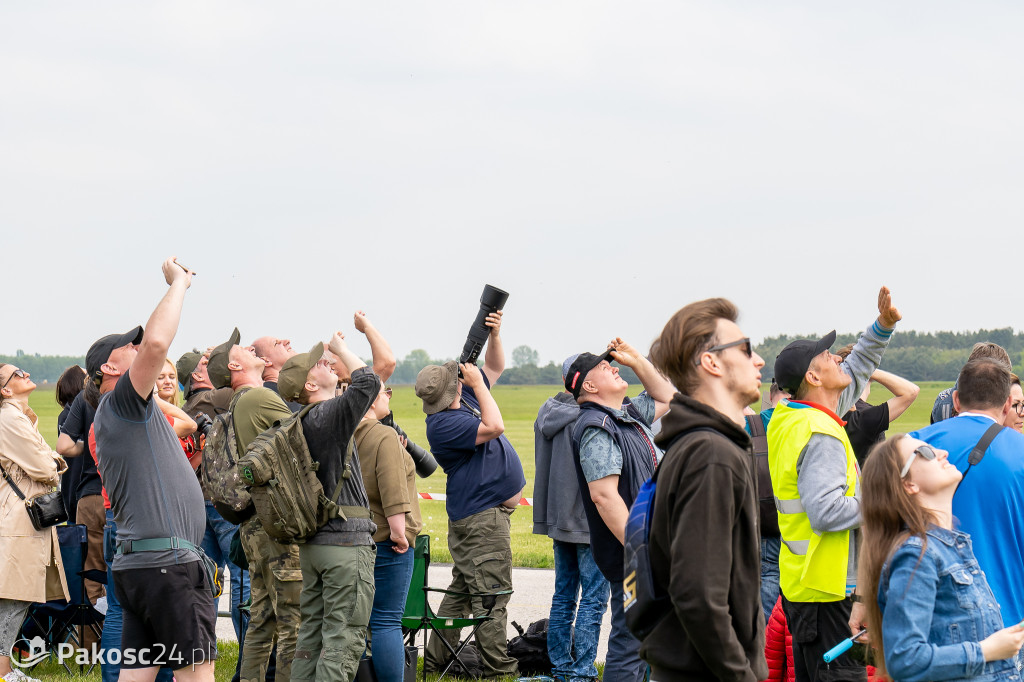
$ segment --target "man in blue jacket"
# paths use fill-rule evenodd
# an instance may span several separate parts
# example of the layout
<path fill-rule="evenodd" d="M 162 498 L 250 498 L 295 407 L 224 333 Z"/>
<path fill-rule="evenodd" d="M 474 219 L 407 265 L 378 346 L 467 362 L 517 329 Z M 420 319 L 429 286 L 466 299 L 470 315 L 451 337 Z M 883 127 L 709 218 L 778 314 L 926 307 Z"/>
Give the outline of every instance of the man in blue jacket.
<path fill-rule="evenodd" d="M 590 544 L 590 533 L 576 476 L 571 437 L 572 428 L 581 410 L 570 392 L 561 392 L 545 401 L 534 424 L 535 438 L 534 534 L 552 537 L 555 565 L 555 589 L 552 599 L 548 629 L 548 650 L 555 678 L 560 681 L 577 682 L 597 680 L 595 662 L 602 618 L 608 604 L 609 585 L 595 563 Z M 577 356 L 573 355 L 563 363 L 563 378 L 568 369 Z"/>
<path fill-rule="evenodd" d="M 1024 619 L 1024 594 L 1018 582 L 1024 561 L 1024 435 L 1010 428 L 1002 428 L 991 442 L 982 459 L 972 466 L 968 462 L 969 455 L 990 426 L 1002 424 L 1011 407 L 1009 370 L 999 360 L 980 358 L 968 362 L 961 371 L 952 399 L 958 415 L 909 434 L 949 453 L 949 461 L 965 475 L 953 499 L 953 512 L 963 530 L 971 535 L 975 554 L 1001 608 L 1004 625 L 1008 627 Z"/>

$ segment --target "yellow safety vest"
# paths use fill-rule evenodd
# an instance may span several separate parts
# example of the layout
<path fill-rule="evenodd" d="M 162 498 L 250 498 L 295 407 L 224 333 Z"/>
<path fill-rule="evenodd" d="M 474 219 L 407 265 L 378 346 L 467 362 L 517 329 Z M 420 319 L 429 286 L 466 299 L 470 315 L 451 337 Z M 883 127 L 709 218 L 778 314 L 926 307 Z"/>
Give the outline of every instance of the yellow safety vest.
<path fill-rule="evenodd" d="M 820 433 L 837 438 L 845 447 L 847 460 L 845 496 L 855 496 L 858 474 L 857 463 L 846 431 L 831 413 L 806 405 L 783 400 L 774 410 L 767 431 L 769 450 L 768 458 L 782 541 L 779 558 L 780 585 L 783 595 L 791 602 L 830 602 L 844 599 L 847 593 L 847 576 L 850 544 L 849 531 L 814 532 L 800 500 L 797 483 L 797 462 L 813 433 Z"/>

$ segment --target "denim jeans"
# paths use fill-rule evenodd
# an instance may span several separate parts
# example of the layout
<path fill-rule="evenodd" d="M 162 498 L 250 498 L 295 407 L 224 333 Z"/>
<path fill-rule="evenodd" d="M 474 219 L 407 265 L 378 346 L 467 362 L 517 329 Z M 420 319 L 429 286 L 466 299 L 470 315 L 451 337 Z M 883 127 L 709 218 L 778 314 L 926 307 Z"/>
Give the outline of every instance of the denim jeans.
<path fill-rule="evenodd" d="M 120 671 L 120 658 L 123 615 L 114 587 L 114 573 L 111 568 L 114 555 L 117 529 L 112 510 L 105 510 L 106 522 L 104 529 L 104 556 L 107 566 L 107 609 L 100 644 L 103 653 L 101 671 L 103 682 L 117 682 Z M 162 668 L 156 678 L 156 682 L 172 682 L 173 674 L 170 668 Z M 107 655 L 112 651 L 118 651 L 116 656 Z M 108 662 L 110 658 L 115 658 L 117 663 Z"/>
<path fill-rule="evenodd" d="M 237 640 L 242 643 L 244 636 L 239 608 L 239 604 L 249 598 L 248 572 L 241 569 L 228 559 L 232 537 L 237 530 L 237 526 L 225 520 L 216 510 L 211 501 L 206 501 L 206 529 L 202 544 L 203 551 L 220 567 L 227 567 L 231 577 L 230 608 L 232 622 Z"/>
<path fill-rule="evenodd" d="M 781 543 L 781 537 L 774 538 L 761 538 L 761 586 L 760 595 L 766 623 L 770 620 L 772 612 L 780 594 L 779 575 L 779 554 Z"/>
<path fill-rule="evenodd" d="M 553 540 L 555 568 L 555 587 L 551 605 L 548 629 L 548 651 L 553 667 L 552 675 L 557 678 L 567 678 L 572 682 L 583 679 L 595 680 L 597 676 L 595 662 L 602 618 L 608 604 L 610 586 L 594 561 L 590 545 Z M 575 660 L 571 653 L 575 642 Z M 580 606 L 577 613 L 577 598 Z"/>
<path fill-rule="evenodd" d="M 401 624 L 414 566 L 414 551 L 411 546 L 403 555 L 393 551 L 394 542 L 387 540 L 378 542 L 374 567 L 375 592 L 369 622 L 372 644 L 372 661 L 378 682 L 401 682 L 404 678 L 404 648 Z"/>
<path fill-rule="evenodd" d="M 640 643 L 629 630 L 626 624 L 623 606 L 623 582 L 610 582 L 611 628 L 603 678 L 603 682 L 642 682 L 647 677 L 648 667 L 639 655 Z"/>

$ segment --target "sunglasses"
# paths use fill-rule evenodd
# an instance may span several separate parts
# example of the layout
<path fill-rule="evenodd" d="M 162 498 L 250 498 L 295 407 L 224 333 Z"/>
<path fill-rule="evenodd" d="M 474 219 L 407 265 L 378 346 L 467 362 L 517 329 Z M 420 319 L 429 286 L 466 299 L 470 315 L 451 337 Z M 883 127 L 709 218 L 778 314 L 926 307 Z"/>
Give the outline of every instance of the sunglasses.
<path fill-rule="evenodd" d="M 900 479 L 905 478 L 908 474 L 915 457 L 918 456 L 927 461 L 934 461 L 937 457 L 937 453 L 930 445 L 921 445 L 913 451 L 911 456 L 907 461 L 903 467 L 900 474 Z"/>
<path fill-rule="evenodd" d="M 1011 405 L 1013 409 L 1018 416 L 1024 417 L 1024 402 L 1016 402 Z"/>
<path fill-rule="evenodd" d="M 14 377 L 24 378 L 28 376 L 26 372 L 21 369 L 15 369 L 9 377 L 0 388 L 0 390 L 7 387 L 7 386 Z"/>
<path fill-rule="evenodd" d="M 750 338 L 743 338 L 735 341 L 710 347 L 704 352 L 717 352 L 735 347 L 740 347 L 740 350 L 749 358 L 751 358 L 753 353 Z"/>
<path fill-rule="evenodd" d="M 392 387 L 385 387 L 383 390 L 383 394 L 387 396 L 390 400 L 393 394 L 393 390 Z"/>

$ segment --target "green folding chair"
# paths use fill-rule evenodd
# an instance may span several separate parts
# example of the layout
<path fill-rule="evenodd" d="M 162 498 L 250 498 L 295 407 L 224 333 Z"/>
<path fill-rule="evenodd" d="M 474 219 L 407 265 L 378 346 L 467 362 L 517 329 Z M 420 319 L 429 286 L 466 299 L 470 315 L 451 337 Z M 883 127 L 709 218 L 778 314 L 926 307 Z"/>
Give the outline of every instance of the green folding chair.
<path fill-rule="evenodd" d="M 420 631 L 424 632 L 424 657 L 430 630 L 460 630 L 464 628 L 471 628 L 469 635 L 463 639 L 454 648 L 445 638 L 439 637 L 451 656 L 448 663 L 441 672 L 438 678 L 440 682 L 482 625 L 492 619 L 491 612 L 496 604 L 496 598 L 501 595 L 510 595 L 513 591 L 507 590 L 483 594 L 458 592 L 429 587 L 427 583 L 430 558 L 430 536 L 420 534 L 416 539 L 414 551 L 414 568 L 402 622 L 403 629 L 406 633 L 406 645 L 416 646 L 416 639 Z M 427 597 L 430 592 L 470 597 L 480 597 L 486 613 L 480 617 L 452 618 L 439 617 L 435 615 Z M 426 668 L 424 664 L 423 680 L 426 681 Z"/>

